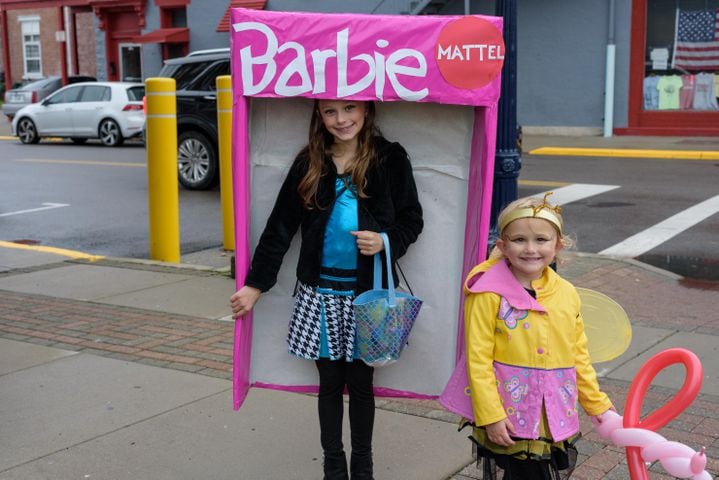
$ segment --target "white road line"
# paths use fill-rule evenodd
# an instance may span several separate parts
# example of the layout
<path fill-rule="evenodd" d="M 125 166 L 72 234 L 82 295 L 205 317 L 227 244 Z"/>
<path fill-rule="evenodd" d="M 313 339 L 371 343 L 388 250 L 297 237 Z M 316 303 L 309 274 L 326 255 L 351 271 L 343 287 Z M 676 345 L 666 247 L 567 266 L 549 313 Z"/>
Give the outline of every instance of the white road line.
<path fill-rule="evenodd" d="M 627 257 L 635 257 L 643 254 L 688 229 L 707 218 L 719 212 L 719 194 L 676 214 L 669 218 L 610 247 L 598 253 L 600 254 Z"/>
<path fill-rule="evenodd" d="M 553 194 L 547 200 L 552 204 L 563 205 L 589 197 L 597 195 L 619 188 L 619 186 L 611 185 L 583 184 L 578 183 L 552 190 Z M 543 198 L 546 192 L 545 192 L 532 196 L 538 198 Z"/>
<path fill-rule="evenodd" d="M 0 213 L 0 217 L 3 217 L 23 214 L 52 209 L 66 207 L 70 206 L 70 204 L 50 203 L 42 203 L 43 207 L 39 207 L 37 208 L 17 211 L 4 213 Z"/>

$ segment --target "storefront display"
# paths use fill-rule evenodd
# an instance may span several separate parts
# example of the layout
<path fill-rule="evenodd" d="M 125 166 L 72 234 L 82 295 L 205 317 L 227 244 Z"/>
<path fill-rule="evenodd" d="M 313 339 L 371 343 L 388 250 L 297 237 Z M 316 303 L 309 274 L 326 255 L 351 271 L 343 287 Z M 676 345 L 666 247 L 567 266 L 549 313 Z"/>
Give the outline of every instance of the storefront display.
<path fill-rule="evenodd" d="M 632 32 L 630 76 L 630 90 L 628 128 L 620 129 L 619 133 L 633 134 L 684 135 L 719 135 L 719 28 L 719 0 L 634 0 L 632 4 Z"/>
<path fill-rule="evenodd" d="M 719 40 L 716 35 L 719 30 L 717 2 L 687 0 L 683 1 L 652 0 L 647 3 L 647 49 L 646 76 L 644 80 L 644 110 L 719 110 L 716 98 L 717 94 L 715 83 L 719 81 Z M 668 29 L 673 19 L 674 29 Z"/>

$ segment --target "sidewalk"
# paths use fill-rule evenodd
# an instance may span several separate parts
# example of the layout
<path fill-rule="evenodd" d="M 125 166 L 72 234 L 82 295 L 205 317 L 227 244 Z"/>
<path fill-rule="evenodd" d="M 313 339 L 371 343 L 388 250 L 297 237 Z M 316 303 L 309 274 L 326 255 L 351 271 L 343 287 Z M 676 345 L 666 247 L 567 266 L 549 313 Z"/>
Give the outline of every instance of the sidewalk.
<path fill-rule="evenodd" d="M 235 285 L 227 273 L 228 257 L 221 251 L 207 251 L 185 257 L 182 266 L 124 259 L 107 259 L 91 262 L 31 250 L 0 247 L 0 426 L 0 480 L 96 478 L 107 479 L 320 479 L 321 455 L 314 397 L 253 388 L 240 413 L 231 411 L 232 322 L 228 318 L 227 300 Z M 696 449 L 707 445 L 710 473 L 719 474 L 719 359 L 717 355 L 717 290 L 699 288 L 670 273 L 635 262 L 575 253 L 559 269 L 574 284 L 604 292 L 624 306 L 633 322 L 633 343 L 620 359 L 597 366 L 604 387 L 621 411 L 629 384 L 641 364 L 655 352 L 675 345 L 690 348 L 703 360 L 705 378 L 701 396 L 661 434 Z M 464 432 L 456 433 L 456 418 L 433 401 L 379 399 L 375 433 L 376 479 L 464 480 L 480 477 L 471 463 L 470 445 Z M 583 416 L 580 465 L 572 479 L 627 479 L 624 451 L 601 441 Z M 683 371 L 672 368 L 656 377 L 644 403 L 646 413 L 657 408 L 673 396 L 683 380 Z M 671 478 L 657 472 L 652 479 Z"/>
<path fill-rule="evenodd" d="M 228 276 L 229 257 L 223 252 L 212 250 L 184 256 L 182 266 L 126 259 L 72 260 L 59 254 L 0 246 L 0 480 L 55 479 L 153 479 L 166 480 L 226 479 L 257 480 L 321 478 L 321 459 L 315 400 L 311 396 L 253 388 L 240 413 L 232 412 L 230 383 L 233 326 L 227 304 L 235 284 Z M 570 256 L 559 272 L 578 286 L 595 289 L 612 297 L 625 308 L 633 324 L 632 346 L 620 359 L 596 366 L 603 386 L 621 412 L 630 383 L 641 365 L 654 353 L 675 346 L 687 347 L 700 357 L 705 371 L 701 396 L 660 434 L 696 449 L 707 446 L 708 472 L 719 475 L 719 324 L 717 284 L 690 282 L 673 274 L 637 262 L 579 253 Z M 457 418 L 432 401 L 379 399 L 374 442 L 377 480 L 465 480 L 478 478 L 465 432 L 456 433 Z M 544 147 L 700 151 L 719 152 L 719 137 L 553 137 L 524 134 L 523 153 Z M 572 479 L 629 479 L 624 451 L 600 440 L 583 415 L 579 465 Z M 645 415 L 666 403 L 682 385 L 684 369 L 674 366 L 656 377 L 644 402 Z M 670 479 L 657 464 L 651 468 L 651 479 Z M 9 134 L 9 124 L 0 121 L 0 136 Z"/>

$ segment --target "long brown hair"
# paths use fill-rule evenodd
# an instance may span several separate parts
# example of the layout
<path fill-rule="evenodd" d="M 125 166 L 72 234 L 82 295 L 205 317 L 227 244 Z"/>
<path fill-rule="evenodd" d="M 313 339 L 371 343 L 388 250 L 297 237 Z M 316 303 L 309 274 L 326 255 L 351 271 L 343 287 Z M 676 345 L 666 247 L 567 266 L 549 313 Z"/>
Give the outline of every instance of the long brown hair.
<path fill-rule="evenodd" d="M 329 172 L 326 157 L 331 155 L 330 150 L 334 142 L 334 137 L 324 126 L 319 109 L 319 100 L 315 100 L 309 130 L 309 142 L 303 151 L 308 157 L 309 164 L 308 169 L 298 186 L 298 192 L 301 197 L 306 208 L 311 209 L 318 206 L 316 198 L 320 178 Z M 345 172 L 351 174 L 351 181 L 356 186 L 359 197 L 368 198 L 364 191 L 366 184 L 366 175 L 369 168 L 375 160 L 375 155 L 372 138 L 375 134 L 379 134 L 379 130 L 375 125 L 375 104 L 371 101 L 363 102 L 357 101 L 357 103 L 365 103 L 366 113 L 363 126 L 358 135 L 357 154 L 354 161 Z"/>

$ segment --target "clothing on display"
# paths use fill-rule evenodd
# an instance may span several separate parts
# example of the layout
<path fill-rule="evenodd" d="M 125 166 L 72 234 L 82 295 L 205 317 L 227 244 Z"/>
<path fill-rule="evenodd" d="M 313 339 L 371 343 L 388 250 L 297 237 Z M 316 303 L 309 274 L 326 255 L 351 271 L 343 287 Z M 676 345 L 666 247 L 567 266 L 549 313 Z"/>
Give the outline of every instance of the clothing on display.
<path fill-rule="evenodd" d="M 643 95 L 644 101 L 644 110 L 655 110 L 659 108 L 659 92 L 657 87 L 660 77 L 656 76 L 649 76 L 644 79 Z"/>
<path fill-rule="evenodd" d="M 657 86 L 659 93 L 659 109 L 662 110 L 679 109 L 680 105 L 680 98 L 679 93 L 682 86 L 682 79 L 677 75 L 661 76 Z"/>
<path fill-rule="evenodd" d="M 693 107 L 694 96 L 695 76 L 690 74 L 681 76 L 682 82 L 682 86 L 680 92 L 680 108 L 683 110 L 692 109 Z"/>
<path fill-rule="evenodd" d="M 644 78 L 643 87 L 643 110 L 709 110 L 714 111 L 719 110 L 719 103 L 717 99 L 719 92 L 719 74 L 704 72 L 703 73 L 678 75 L 650 75 Z"/>
<path fill-rule="evenodd" d="M 696 81 L 693 102 L 693 108 L 696 110 L 718 110 L 719 106 L 717 102 L 715 86 L 715 74 L 707 73 L 700 73 L 696 75 Z"/>

